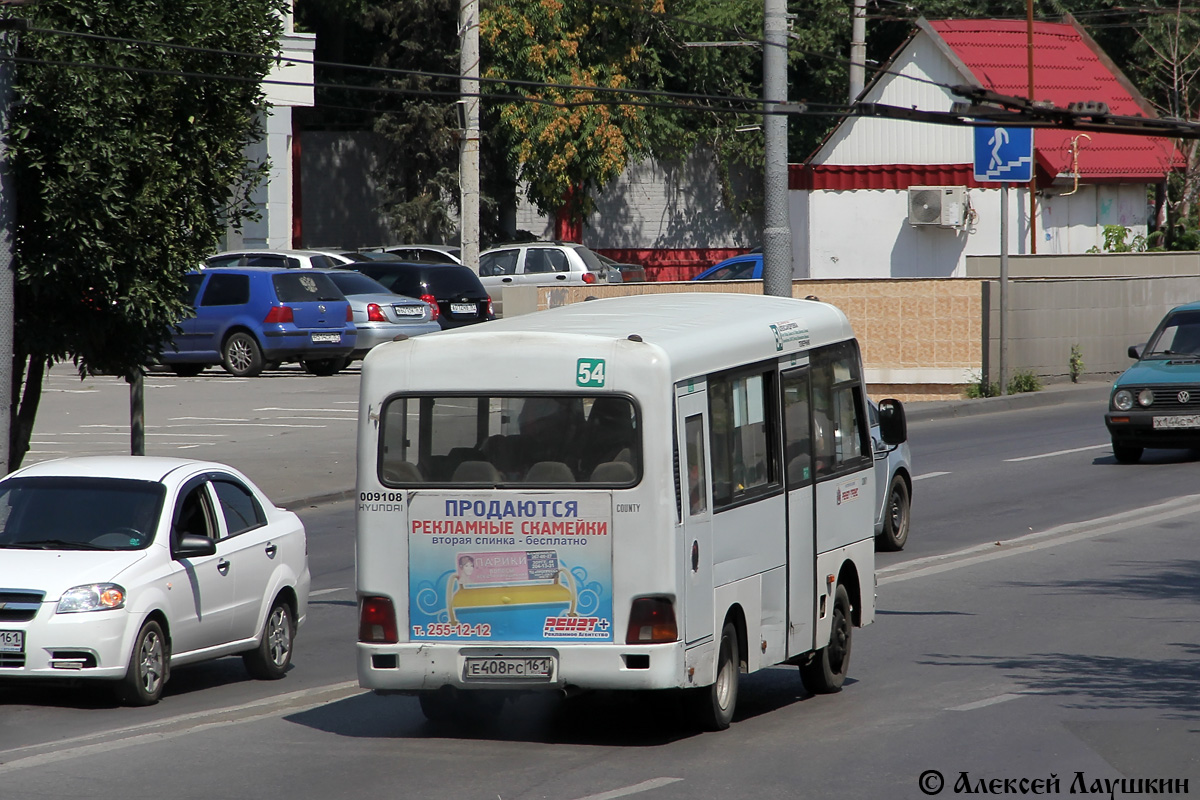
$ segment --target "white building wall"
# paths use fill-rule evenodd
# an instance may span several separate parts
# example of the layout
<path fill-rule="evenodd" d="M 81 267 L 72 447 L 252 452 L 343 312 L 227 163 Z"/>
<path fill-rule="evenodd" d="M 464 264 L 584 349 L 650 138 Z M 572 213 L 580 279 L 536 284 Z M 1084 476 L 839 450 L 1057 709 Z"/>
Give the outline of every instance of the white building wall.
<path fill-rule="evenodd" d="M 791 212 L 793 235 L 793 264 L 807 258 L 812 279 L 854 278 L 965 277 L 966 256 L 1000 254 L 1001 189 L 967 189 L 971 212 L 964 228 L 944 228 L 934 225 L 911 225 L 908 221 L 908 190 L 792 191 Z M 1073 195 L 1040 198 L 1037 253 L 1082 253 L 1094 246 L 1103 248 L 1103 224 L 1122 224 L 1134 235 L 1146 235 L 1147 210 L 1145 200 L 1147 187 L 1139 185 L 1085 186 Z M 1028 191 L 1014 186 L 1009 191 L 1009 254 L 1029 254 Z"/>
<path fill-rule="evenodd" d="M 258 247 L 287 249 L 292 247 L 293 195 L 292 154 L 293 129 L 291 108 L 299 106 L 312 106 L 314 102 L 313 77 L 313 55 L 315 48 L 315 35 L 294 33 L 292 14 L 285 17 L 285 33 L 281 39 L 282 57 L 267 75 L 263 87 L 269 106 L 264 122 L 265 139 L 246 148 L 246 158 L 257 164 L 269 159 L 270 168 L 266 182 L 257 187 L 251 198 L 260 218 L 256 221 L 246 221 L 240 233 L 231 230 L 227 235 L 227 245 L 231 247 Z"/>
<path fill-rule="evenodd" d="M 882 118 L 856 117 L 843 122 L 812 158 L 812 163 L 820 165 L 930 164 L 973 163 L 973 134 L 970 128 Z M 954 102 L 963 100 L 931 82 L 953 85 L 967 82 L 970 78 L 956 69 L 925 33 L 921 31 L 884 76 L 868 90 L 863 102 L 934 111 L 949 111 Z"/>

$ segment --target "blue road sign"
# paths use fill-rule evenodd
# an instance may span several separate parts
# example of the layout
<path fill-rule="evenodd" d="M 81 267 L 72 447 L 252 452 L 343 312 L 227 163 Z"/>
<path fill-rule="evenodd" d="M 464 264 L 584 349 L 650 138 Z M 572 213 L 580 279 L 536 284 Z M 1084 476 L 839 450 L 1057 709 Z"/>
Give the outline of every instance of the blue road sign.
<path fill-rule="evenodd" d="M 980 182 L 996 182 L 1025 183 L 1032 180 L 1033 160 L 1033 128 L 976 127 L 974 131 L 974 179 Z"/>

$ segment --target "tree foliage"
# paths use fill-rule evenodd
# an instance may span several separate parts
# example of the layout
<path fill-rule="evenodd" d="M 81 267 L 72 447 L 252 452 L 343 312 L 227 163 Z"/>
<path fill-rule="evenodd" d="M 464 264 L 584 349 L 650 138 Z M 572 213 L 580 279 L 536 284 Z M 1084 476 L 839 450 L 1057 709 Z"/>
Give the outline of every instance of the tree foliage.
<path fill-rule="evenodd" d="M 156 357 L 184 312 L 183 275 L 214 250 L 227 223 L 238 224 L 249 212 L 248 194 L 265 173 L 265 165 L 247 163 L 243 148 L 261 136 L 262 81 L 277 53 L 284 5 L 276 0 L 44 0 L 21 8 L 31 27 L 22 34 L 9 141 L 16 191 L 14 384 L 9 467 L 18 466 L 27 449 L 46 365 L 70 359 L 82 374 L 134 375 Z M 16 402 L 23 384 L 24 401 Z"/>
<path fill-rule="evenodd" d="M 602 90 L 644 87 L 643 39 L 652 22 L 637 10 L 579 0 L 508 0 L 486 7 L 481 14 L 480 29 L 484 77 L 541 84 L 531 87 L 513 83 L 493 86 L 491 93 L 499 108 L 500 134 L 510 149 L 518 181 L 524 185 L 527 197 L 543 214 L 552 215 L 565 209 L 573 220 L 582 220 L 593 208 L 593 195 L 621 173 L 632 156 L 644 152 L 644 111 L 636 106 L 611 103 L 616 95 Z"/>

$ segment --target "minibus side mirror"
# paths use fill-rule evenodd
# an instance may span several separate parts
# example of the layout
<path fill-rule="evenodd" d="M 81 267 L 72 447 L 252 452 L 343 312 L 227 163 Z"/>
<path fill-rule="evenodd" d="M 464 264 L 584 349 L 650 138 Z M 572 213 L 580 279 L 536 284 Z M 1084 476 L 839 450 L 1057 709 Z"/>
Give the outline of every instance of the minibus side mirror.
<path fill-rule="evenodd" d="M 1141 351 L 1144 345 L 1130 345 L 1127 352 L 1128 357 L 1132 359 L 1139 359 L 1141 355 Z"/>
<path fill-rule="evenodd" d="M 880 435 L 882 439 L 886 444 L 895 446 L 901 444 L 907 440 L 907 431 L 905 411 L 902 402 L 896 399 L 885 399 L 878 403 Z"/>

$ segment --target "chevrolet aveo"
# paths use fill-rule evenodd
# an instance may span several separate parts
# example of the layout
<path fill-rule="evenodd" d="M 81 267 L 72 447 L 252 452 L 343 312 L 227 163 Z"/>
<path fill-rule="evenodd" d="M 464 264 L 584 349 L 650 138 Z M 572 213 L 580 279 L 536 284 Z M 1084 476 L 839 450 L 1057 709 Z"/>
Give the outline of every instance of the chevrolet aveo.
<path fill-rule="evenodd" d="M 127 705 L 150 705 L 158 701 L 174 666 L 239 654 L 252 677 L 281 679 L 290 665 L 295 631 L 305 619 L 310 585 L 305 529 L 295 513 L 278 508 L 239 471 L 217 463 L 160 457 L 104 456 L 59 459 L 22 468 L 0 481 L 0 681 L 63 679 L 107 681 Z"/>

